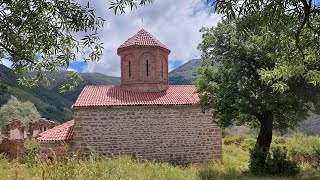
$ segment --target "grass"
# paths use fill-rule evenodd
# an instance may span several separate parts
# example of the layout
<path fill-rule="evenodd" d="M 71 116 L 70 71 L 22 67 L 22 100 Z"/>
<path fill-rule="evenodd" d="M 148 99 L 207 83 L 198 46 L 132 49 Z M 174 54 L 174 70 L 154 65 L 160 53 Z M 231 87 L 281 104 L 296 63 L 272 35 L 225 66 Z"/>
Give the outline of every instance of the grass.
<path fill-rule="evenodd" d="M 64 161 L 52 161 L 35 158 L 36 160 L 29 158 L 24 158 L 24 161 L 19 160 L 10 161 L 0 154 L 0 180 L 5 179 L 48 179 L 67 180 L 71 179 L 88 180 L 92 179 L 96 180 L 103 179 L 157 179 L 187 180 L 214 179 L 297 179 L 320 179 L 320 167 L 316 163 L 315 154 L 320 138 L 315 136 L 311 137 L 309 136 L 297 135 L 290 137 L 275 137 L 273 142 L 272 147 L 283 146 L 287 147 L 291 159 L 298 155 L 303 155 L 307 154 L 313 161 L 308 161 L 297 159 L 301 168 L 301 173 L 294 177 L 279 177 L 275 176 L 265 177 L 260 177 L 250 174 L 248 167 L 249 163 L 249 150 L 255 142 L 255 137 L 246 135 L 235 135 L 224 138 L 223 155 L 223 162 L 216 162 L 208 166 L 192 164 L 186 167 L 172 165 L 168 163 L 160 163 L 149 161 L 141 161 L 133 159 L 129 157 L 121 157 L 109 159 L 100 157 L 93 155 L 88 159 L 84 160 L 78 160 L 71 158 Z M 32 148 L 36 145 L 33 141 L 28 148 Z"/>

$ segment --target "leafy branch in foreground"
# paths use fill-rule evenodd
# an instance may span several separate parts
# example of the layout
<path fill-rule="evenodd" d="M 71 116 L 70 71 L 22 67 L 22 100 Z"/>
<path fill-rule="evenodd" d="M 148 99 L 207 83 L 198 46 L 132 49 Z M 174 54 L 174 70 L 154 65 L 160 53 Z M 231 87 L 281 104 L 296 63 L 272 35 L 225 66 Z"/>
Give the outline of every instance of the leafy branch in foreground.
<path fill-rule="evenodd" d="M 59 88 L 61 89 L 59 89 L 61 93 L 66 93 L 68 91 L 74 91 L 77 86 L 79 81 L 83 81 L 82 77 L 81 77 L 80 73 L 76 72 L 71 72 L 69 75 L 67 83 L 66 83 Z"/>
<path fill-rule="evenodd" d="M 90 61 L 98 61 L 102 53 L 102 45 L 99 41 L 97 30 L 103 26 L 104 20 L 100 17 L 96 17 L 94 8 L 88 3 L 85 7 L 72 0 L 40 0 L 32 1 L 28 0 L 22 1 L 10 1 L 0 1 L 0 59 L 5 58 L 12 62 L 12 67 L 19 76 L 19 83 L 29 87 L 36 86 L 45 81 L 49 83 L 45 72 L 54 73 L 69 66 L 71 62 L 77 59 L 82 59 L 87 62 Z"/>
<path fill-rule="evenodd" d="M 263 26 L 265 33 L 265 39 L 271 38 L 279 40 L 272 51 L 268 52 L 269 56 L 276 62 L 275 66 L 271 68 L 261 68 L 259 71 L 260 78 L 268 84 L 273 86 L 276 91 L 284 91 L 288 89 L 288 81 L 292 78 L 298 78 L 303 77 L 307 82 L 317 86 L 320 82 L 320 71 L 316 68 L 320 66 L 319 62 L 320 52 L 320 2 L 315 0 L 288 0 L 284 1 L 270 0 L 207 0 L 207 3 L 212 6 L 216 13 L 224 14 L 224 19 L 235 22 L 238 33 L 248 34 L 249 36 L 253 32 L 260 32 Z"/>
<path fill-rule="evenodd" d="M 121 14 L 125 13 L 125 9 L 126 7 L 130 7 L 131 10 L 133 10 L 133 8 L 137 8 L 138 5 L 142 6 L 148 3 L 152 3 L 154 1 L 152 0 L 140 0 L 140 2 L 136 0 L 115 0 L 110 2 L 110 6 L 109 9 L 113 9 L 115 14 L 119 11 L 120 11 L 120 15 Z"/>

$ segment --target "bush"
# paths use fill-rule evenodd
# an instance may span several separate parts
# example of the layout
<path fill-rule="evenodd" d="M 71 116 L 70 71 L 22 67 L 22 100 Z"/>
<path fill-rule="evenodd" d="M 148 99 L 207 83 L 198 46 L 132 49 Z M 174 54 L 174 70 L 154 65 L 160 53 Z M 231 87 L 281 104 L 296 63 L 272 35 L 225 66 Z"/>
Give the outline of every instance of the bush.
<path fill-rule="evenodd" d="M 266 166 L 265 168 L 267 173 L 271 175 L 291 176 L 294 176 L 298 174 L 299 172 L 299 168 L 296 162 L 291 160 L 288 160 L 287 157 L 287 152 L 285 148 L 276 148 L 272 150 L 272 158 L 270 155 L 268 156 L 265 164 Z"/>
<path fill-rule="evenodd" d="M 250 150 L 250 161 L 249 168 L 252 173 L 256 175 L 264 175 L 266 173 L 265 170 L 265 166 L 266 156 L 264 152 L 259 148 L 252 148 L 254 149 Z"/>
<path fill-rule="evenodd" d="M 25 151 L 23 156 L 19 159 L 20 163 L 27 164 L 28 166 L 32 166 L 36 164 L 35 158 L 39 152 L 40 150 L 40 144 L 35 140 L 30 140 L 25 142 L 26 151 Z"/>
<path fill-rule="evenodd" d="M 231 136 L 233 134 L 231 129 L 229 128 L 224 128 L 222 131 L 222 135 L 223 139 L 224 137 Z"/>
<path fill-rule="evenodd" d="M 234 145 L 239 146 L 244 150 L 248 150 L 255 146 L 256 140 L 252 135 L 241 134 L 237 134 L 239 135 L 226 136 L 223 141 L 225 145 Z"/>
<path fill-rule="evenodd" d="M 249 139 L 254 139 L 252 140 L 256 139 L 252 136 L 243 134 L 238 134 L 236 135 L 226 136 L 223 140 L 225 145 L 235 145 L 240 146 L 241 144 Z"/>
<path fill-rule="evenodd" d="M 317 167 L 320 167 L 320 147 L 318 148 L 316 148 L 315 151 L 316 158 L 315 159 L 317 163 Z"/>
<path fill-rule="evenodd" d="M 212 180 L 216 179 L 215 176 L 218 173 L 212 168 L 206 168 L 199 170 L 197 173 L 197 177 L 201 180 Z"/>
<path fill-rule="evenodd" d="M 249 168 L 252 174 L 257 175 L 268 175 L 289 176 L 294 176 L 298 174 L 300 170 L 299 167 L 296 162 L 288 159 L 287 156 L 287 150 L 284 148 L 277 147 L 272 150 L 272 153 L 267 154 L 267 155 L 259 148 L 255 148 L 251 150 L 250 155 L 250 161 Z"/>
<path fill-rule="evenodd" d="M 308 163 L 312 164 L 316 166 L 317 164 L 317 159 L 319 159 L 320 145 L 320 138 L 316 136 L 308 136 L 301 134 L 295 134 L 294 136 L 287 139 L 286 147 L 287 146 L 288 147 L 288 151 L 289 151 L 292 158 L 301 163 Z"/>
<path fill-rule="evenodd" d="M 0 161 L 6 159 L 6 157 L 5 153 L 0 153 Z"/>

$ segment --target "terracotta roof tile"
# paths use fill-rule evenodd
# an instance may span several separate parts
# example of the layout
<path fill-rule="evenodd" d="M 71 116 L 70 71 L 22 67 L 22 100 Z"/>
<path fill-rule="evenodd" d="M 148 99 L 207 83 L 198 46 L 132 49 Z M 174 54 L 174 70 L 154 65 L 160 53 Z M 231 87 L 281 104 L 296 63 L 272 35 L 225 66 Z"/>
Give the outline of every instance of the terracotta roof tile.
<path fill-rule="evenodd" d="M 86 86 L 82 91 L 74 105 L 74 107 L 79 107 L 102 106 L 127 106 L 150 105 L 190 105 L 195 104 L 199 101 L 199 97 L 195 92 L 196 88 L 192 85 L 171 85 L 167 90 L 160 92 L 135 92 L 123 90 L 120 86 Z"/>
<path fill-rule="evenodd" d="M 163 48 L 169 51 L 170 53 L 170 50 L 163 44 L 152 35 L 148 32 L 143 29 L 139 30 L 134 36 L 130 38 L 121 45 L 118 49 L 118 50 L 124 48 L 132 46 L 154 46 Z"/>
<path fill-rule="evenodd" d="M 74 131 L 74 120 L 72 120 L 65 123 L 48 130 L 43 132 L 39 134 L 37 140 L 42 141 L 62 141 L 71 140 L 73 139 Z"/>

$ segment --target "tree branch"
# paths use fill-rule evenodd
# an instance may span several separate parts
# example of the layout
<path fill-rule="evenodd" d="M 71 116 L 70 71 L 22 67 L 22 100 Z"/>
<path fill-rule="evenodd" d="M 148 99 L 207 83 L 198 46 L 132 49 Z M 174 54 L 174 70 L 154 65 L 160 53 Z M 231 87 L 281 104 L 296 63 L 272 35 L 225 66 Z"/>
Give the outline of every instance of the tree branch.
<path fill-rule="evenodd" d="M 308 2 L 305 0 L 301 0 L 302 4 L 303 4 L 304 14 L 304 18 L 300 26 L 297 31 L 296 35 L 295 36 L 296 41 L 296 45 L 298 49 L 301 53 L 304 59 L 305 56 L 302 48 L 300 45 L 300 35 L 303 29 L 307 23 L 308 22 L 309 22 L 310 13 L 310 9 L 311 5 L 309 6 Z M 309 0 L 310 5 L 311 4 L 311 0 Z"/>
<path fill-rule="evenodd" d="M 259 121 L 261 124 L 263 117 L 263 115 L 261 113 L 255 112 L 250 113 L 255 116 Z"/>

